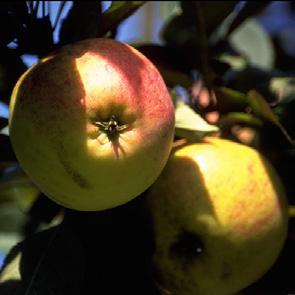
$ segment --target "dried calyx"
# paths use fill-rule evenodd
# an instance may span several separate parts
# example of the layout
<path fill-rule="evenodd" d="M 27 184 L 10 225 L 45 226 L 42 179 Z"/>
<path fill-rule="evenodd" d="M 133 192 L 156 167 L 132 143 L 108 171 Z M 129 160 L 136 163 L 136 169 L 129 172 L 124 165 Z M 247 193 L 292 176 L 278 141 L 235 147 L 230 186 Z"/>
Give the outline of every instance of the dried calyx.
<path fill-rule="evenodd" d="M 124 124 L 120 125 L 113 114 L 110 118 L 108 121 L 103 121 L 101 122 L 97 121 L 93 122 L 94 125 L 98 127 L 100 131 L 105 132 L 109 138 L 113 138 L 119 135 L 119 133 L 126 130 L 129 126 L 128 124 Z"/>

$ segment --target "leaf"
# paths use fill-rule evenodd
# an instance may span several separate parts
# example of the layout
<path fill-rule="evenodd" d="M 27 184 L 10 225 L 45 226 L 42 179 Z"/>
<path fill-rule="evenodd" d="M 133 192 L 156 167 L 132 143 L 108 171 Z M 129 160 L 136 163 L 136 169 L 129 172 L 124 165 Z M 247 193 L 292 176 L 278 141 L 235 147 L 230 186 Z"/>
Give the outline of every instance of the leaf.
<path fill-rule="evenodd" d="M 1 45 L 6 45 L 17 37 L 19 33 L 22 29 L 23 24 L 27 22 L 28 16 L 28 10 L 27 6 L 25 2 L 18 1 L 7 2 L 9 1 L 2 1 L 0 9 L 0 28 L 6 28 L 1 31 L 0 42 Z"/>
<path fill-rule="evenodd" d="M 274 104 L 275 103 L 288 103 L 291 101 L 295 101 L 295 77 L 274 77 L 272 78 L 271 78 L 267 86 L 267 90 L 275 96 Z"/>
<path fill-rule="evenodd" d="M 275 55 L 275 51 L 273 43 L 269 34 L 261 25 L 257 20 L 252 18 L 247 20 L 234 31 L 229 37 L 229 43 L 236 52 L 243 56 L 247 59 L 249 64 L 257 67 L 263 69 L 270 71 L 274 66 Z"/>
<path fill-rule="evenodd" d="M 17 23 L 14 22 L 14 16 L 8 13 L 2 13 L 2 11 L 0 11 L 0 26 L 1 28 L 6 27 L 4 28 L 6 29 L 1 31 L 0 44 L 1 46 L 6 45 L 12 41 L 13 41 L 17 34 L 17 30 L 19 29 Z"/>
<path fill-rule="evenodd" d="M 0 163 L 3 162 L 13 162 L 17 161 L 16 158 L 15 154 L 10 141 L 9 136 L 8 136 L 1 134 L 0 135 Z"/>
<path fill-rule="evenodd" d="M 160 16 L 161 18 L 164 22 L 176 15 L 181 13 L 180 2 L 178 1 L 161 1 L 160 4 Z"/>
<path fill-rule="evenodd" d="M 167 86 L 172 88 L 177 85 L 180 85 L 188 89 L 193 83 L 193 78 L 189 71 L 184 67 L 181 59 L 179 59 L 179 54 L 174 50 L 165 46 L 163 46 L 152 44 L 146 44 L 144 45 L 136 46 L 137 49 L 153 62 L 153 63 L 157 68 L 162 76 Z"/>
<path fill-rule="evenodd" d="M 39 193 L 38 189 L 26 175 L 21 176 L 23 175 L 8 178 L 4 169 L 4 175 L 1 176 L 0 181 L 0 203 L 14 202 L 14 205 L 17 205 L 18 208 L 26 212 L 28 208 L 37 197 Z M 7 169 L 5 169 L 10 171 L 13 167 L 10 167 Z M 1 224 L 0 227 L 1 229 Z"/>
<path fill-rule="evenodd" d="M 227 37 L 247 19 L 258 14 L 272 2 L 270 1 L 261 1 L 263 2 L 256 1 L 250 2 L 252 1 L 247 1 L 242 8 L 238 11 L 236 16 L 229 27 L 227 33 Z"/>
<path fill-rule="evenodd" d="M 225 19 L 233 10 L 239 1 L 199 1 L 204 21 L 204 26 L 205 26 L 208 38 L 221 24 Z M 182 1 L 181 4 L 183 10 L 183 14 L 185 18 L 193 19 L 196 15 L 196 5 L 193 3 L 197 1 Z"/>
<path fill-rule="evenodd" d="M 120 23 L 131 15 L 138 9 L 147 2 L 145 1 L 112 1 L 112 3 L 110 7 L 103 13 L 99 30 L 97 36 L 97 37 L 101 37 L 103 36 L 108 32 L 115 29 Z"/>
<path fill-rule="evenodd" d="M 175 116 L 175 132 L 176 136 L 183 137 L 191 140 L 194 139 L 198 139 L 206 134 L 215 133 L 219 130 L 217 126 L 208 124 L 205 120 L 192 109 L 182 101 L 178 100 L 176 103 Z"/>
<path fill-rule="evenodd" d="M 289 217 L 294 218 L 295 218 L 295 206 L 294 205 L 290 205 L 288 209 L 290 210 L 288 210 L 289 214 Z"/>
<path fill-rule="evenodd" d="M 219 110 L 222 113 L 235 112 L 245 112 L 248 110 L 246 110 L 249 105 L 247 95 L 243 93 L 229 88 L 223 87 L 216 87 L 214 91 L 217 97 L 218 104 Z"/>
<path fill-rule="evenodd" d="M 62 22 L 62 23 L 59 35 L 59 44 L 61 45 L 71 43 L 88 38 L 95 38 L 98 34 L 101 23 L 101 13 L 102 13 L 100 1 L 85 1 L 81 2 L 77 1 L 78 2 L 74 2 L 66 17 Z"/>
<path fill-rule="evenodd" d="M 10 243 L 17 241 L 21 238 L 20 234 L 20 230 L 26 219 L 26 213 L 20 209 L 15 202 L 10 201 L 2 202 L 1 201 L 0 208 L 0 249 L 5 251 L 9 250 L 8 246 L 12 247 L 13 245 Z"/>
<path fill-rule="evenodd" d="M 4 127 L 5 128 L 0 129 L 0 134 L 4 135 L 9 136 L 9 126 L 8 125 Z"/>
<path fill-rule="evenodd" d="M 19 294 L 38 294 L 47 295 L 80 294 L 84 277 L 85 268 L 83 250 L 79 241 L 73 233 L 73 232 L 61 224 L 50 229 L 36 234 L 27 239 L 15 246 L 7 257 L 3 268 L 0 274 L 0 293 L 3 294 L 3 290 L 8 289 L 12 294 L 12 291 L 23 292 Z"/>
<path fill-rule="evenodd" d="M 223 128 L 227 126 L 231 126 L 237 124 L 244 124 L 248 126 L 255 127 L 261 127 L 263 124 L 263 122 L 259 119 L 251 114 L 238 112 L 231 112 L 223 116 L 219 119 L 218 125 L 222 128 Z"/>
<path fill-rule="evenodd" d="M 11 92 L 17 80 L 21 75 L 27 68 L 18 54 L 17 50 L 8 48 L 0 45 L 0 77 L 1 75 L 0 84 L 0 96 L 1 102 L 8 103 L 10 99 Z"/>
<path fill-rule="evenodd" d="M 246 94 L 224 87 L 220 87 L 215 89 L 216 94 L 218 103 L 221 113 L 237 112 L 241 112 L 250 113 L 265 122 L 268 122 L 278 127 L 290 144 L 294 144 L 293 140 L 286 131 L 281 124 L 276 116 L 273 112 L 269 105 L 266 101 L 257 91 L 253 90 L 250 91 Z"/>
<path fill-rule="evenodd" d="M 42 18 L 30 18 L 30 21 L 26 25 L 24 29 L 18 37 L 18 50 L 23 54 L 31 54 L 39 56 L 37 57 L 42 57 L 46 55 L 52 51 L 55 47 L 53 39 L 53 31 L 49 15 L 47 15 Z"/>
<path fill-rule="evenodd" d="M 20 270 L 20 261 L 21 257 L 20 253 L 17 253 L 10 263 L 6 265 L 6 266 L 2 271 L 0 274 L 0 291 L 1 289 L 1 284 L 9 280 L 17 280 L 17 281 L 21 279 Z"/>
<path fill-rule="evenodd" d="M 248 96 L 249 102 L 254 114 L 258 117 L 266 121 L 270 122 L 279 128 L 280 130 L 286 138 L 292 145 L 294 144 L 294 140 L 292 139 L 284 128 L 279 121 L 279 120 L 273 112 L 268 104 L 265 100 L 257 91 L 253 90 L 252 90 L 248 92 Z"/>
<path fill-rule="evenodd" d="M 1 117 L 0 118 L 0 130 L 6 126 L 8 125 L 8 119 Z"/>

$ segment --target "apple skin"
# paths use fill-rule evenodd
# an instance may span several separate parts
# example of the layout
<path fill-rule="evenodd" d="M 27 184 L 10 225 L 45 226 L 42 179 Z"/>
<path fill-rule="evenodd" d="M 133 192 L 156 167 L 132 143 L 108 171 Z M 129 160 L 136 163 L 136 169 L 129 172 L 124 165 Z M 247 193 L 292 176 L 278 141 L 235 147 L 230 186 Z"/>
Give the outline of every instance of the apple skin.
<path fill-rule="evenodd" d="M 170 159 L 160 176 L 147 192 L 146 199 L 146 209 L 154 239 L 153 266 L 155 279 L 158 283 L 163 294 L 188 295 L 225 295 L 234 294 L 257 280 L 269 270 L 279 255 L 286 237 L 288 225 L 287 199 L 278 176 L 268 161 L 255 150 L 249 147 L 223 139 L 213 138 L 207 138 L 203 143 L 189 144 L 179 147 L 172 151 Z"/>
<path fill-rule="evenodd" d="M 9 129 L 11 141 L 17 157 L 24 170 L 44 193 L 62 206 L 83 211 L 92 211 L 108 209 L 126 203 L 147 189 L 156 179 L 165 165 L 172 147 L 174 132 L 174 107 L 163 79 L 153 64 L 137 50 L 128 45 L 111 39 L 99 38 L 84 40 L 64 47 L 53 54 L 43 59 L 22 75 L 14 89 L 10 105 Z M 101 129 L 97 122 L 104 123 L 108 122 L 114 117 L 117 125 L 125 127 L 113 136 Z"/>

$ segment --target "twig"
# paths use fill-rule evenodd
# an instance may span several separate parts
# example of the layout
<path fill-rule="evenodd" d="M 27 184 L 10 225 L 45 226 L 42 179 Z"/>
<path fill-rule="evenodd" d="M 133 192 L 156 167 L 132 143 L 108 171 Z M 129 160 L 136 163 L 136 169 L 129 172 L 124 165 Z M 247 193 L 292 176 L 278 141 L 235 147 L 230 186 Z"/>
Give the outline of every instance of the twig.
<path fill-rule="evenodd" d="M 59 21 L 63 10 L 66 3 L 66 1 L 62 1 L 59 6 L 57 14 L 53 27 L 53 31 L 55 30 Z"/>
<path fill-rule="evenodd" d="M 202 71 L 204 78 L 204 80 L 210 96 L 211 98 L 213 87 L 213 74 L 209 64 L 208 43 L 207 33 L 206 30 L 206 26 L 203 15 L 200 1 L 195 1 L 196 13 L 196 27 L 198 28 L 200 36 L 200 47 L 201 63 Z"/>

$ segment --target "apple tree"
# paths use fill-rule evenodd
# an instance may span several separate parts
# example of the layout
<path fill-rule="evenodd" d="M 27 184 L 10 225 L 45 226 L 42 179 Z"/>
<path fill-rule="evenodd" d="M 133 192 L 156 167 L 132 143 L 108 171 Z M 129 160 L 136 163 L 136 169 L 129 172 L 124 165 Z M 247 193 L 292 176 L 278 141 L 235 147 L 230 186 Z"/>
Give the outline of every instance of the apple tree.
<path fill-rule="evenodd" d="M 0 102 L 4 109 L 0 114 L 0 255 L 3 261 L 0 273 L 0 294 L 121 294 L 156 294 L 193 295 L 195 290 L 174 292 L 160 285 L 157 277 L 163 277 L 165 266 L 161 268 L 162 274 L 156 273 L 152 258 L 156 247 L 155 238 L 146 204 L 151 187 L 154 195 L 162 191 L 163 187 L 150 185 L 145 191 L 126 203 L 103 210 L 80 210 L 63 206 L 53 201 L 25 172 L 16 155 L 9 133 L 8 107 L 12 111 L 11 99 L 13 90 L 20 77 L 30 68 L 24 61 L 24 56 L 32 55 L 39 61 L 71 45 L 84 40 L 98 38 L 118 39 L 120 29 L 130 17 L 143 16 L 140 12 L 157 2 L 149 1 L 112 1 L 107 8 L 99 1 L 56 2 L 57 10 L 53 17 L 51 1 L 35 1 L 13 2 L 6 1 L 0 3 L 0 51 Z M 269 270 L 258 279 L 239 290 L 240 295 L 265 294 L 287 295 L 295 293 L 295 286 L 292 273 L 293 262 L 295 258 L 294 193 L 293 177 L 295 164 L 294 142 L 295 132 L 293 119 L 295 110 L 294 57 L 285 50 L 280 40 L 262 29 L 258 19 L 273 3 L 269 1 L 263 2 L 217 1 L 169 1 L 160 3 L 163 24 L 157 36 L 162 42 L 144 41 L 129 44 L 153 63 L 163 79 L 173 102 L 175 117 L 173 148 L 186 144 L 200 144 L 207 138 L 216 137 L 258 152 L 272 165 L 280 180 L 287 200 L 286 215 L 288 226 L 281 250 Z M 187 276 L 192 267 L 193 256 L 207 250 L 195 235 L 185 234 L 173 246 L 175 259 L 181 262 L 183 277 L 174 273 L 167 280 L 175 279 L 182 286 L 189 283 L 179 279 Z M 180 184 L 175 189 L 169 184 L 171 195 L 178 189 L 188 192 L 193 187 L 188 178 L 188 170 L 182 167 L 184 173 L 175 177 Z M 263 193 L 251 192 L 250 188 L 258 181 L 245 179 L 245 174 L 232 172 L 236 179 L 240 178 L 248 193 L 257 201 Z M 190 211 L 181 210 L 183 202 L 171 204 L 176 216 L 171 219 L 171 228 L 184 228 L 177 223 L 184 211 L 189 220 Z M 218 159 L 224 159 L 210 165 L 221 175 L 226 172 L 230 161 L 221 152 Z M 102 130 L 112 131 L 119 123 L 112 117 L 95 124 Z M 234 257 L 234 250 L 224 250 L 213 252 L 213 261 L 219 255 Z M 230 277 L 228 262 L 222 275 L 224 281 Z M 256 211 L 262 215 L 272 206 L 272 202 L 262 204 L 265 210 Z M 127 184 L 136 188 L 138 172 Z M 161 240 L 168 241 L 169 231 L 160 234 Z M 161 217 L 156 219 L 161 225 L 163 210 L 165 203 L 159 210 Z M 55 188 L 62 194 L 66 188 L 61 185 Z M 38 166 L 46 168 L 50 164 L 45 160 Z M 151 19 L 144 25 L 152 27 L 155 19 Z M 271 249 L 272 245 L 263 244 L 260 249 Z M 210 272 L 205 267 L 202 271 L 210 278 Z M 221 186 L 224 191 L 230 191 L 229 185 Z M 225 150 L 231 151 L 231 144 L 225 144 Z M 138 160 L 137 167 L 140 172 L 142 163 Z M 121 122 L 122 131 L 129 127 Z M 27 126 L 18 126 L 20 133 Z M 206 190 L 205 186 L 199 185 L 198 190 Z M 138 68 L 131 79 L 136 80 Z M 71 6 L 62 18 L 67 5 Z M 239 160 L 233 162 L 238 168 Z M 150 89 L 151 96 L 153 91 L 151 82 Z M 218 187 L 218 182 L 211 181 Z M 153 124 L 152 120 L 145 125 Z M 84 198 L 81 192 L 78 197 Z"/>

